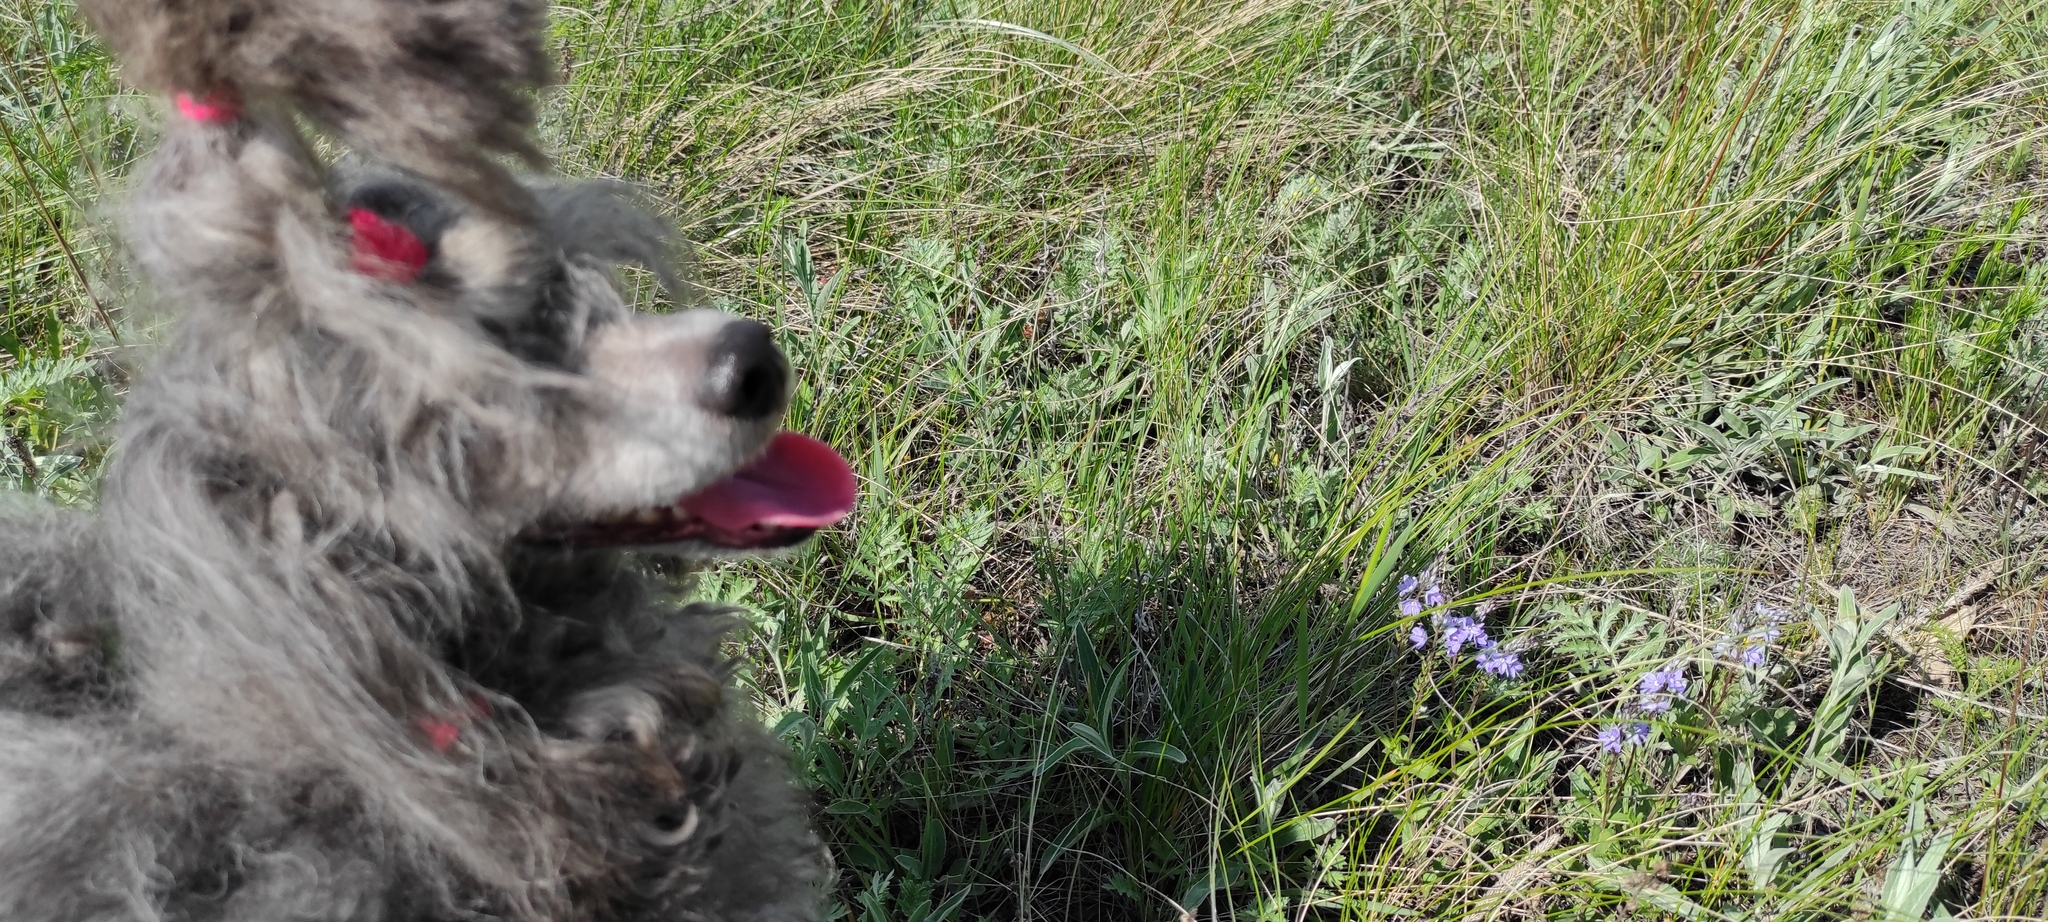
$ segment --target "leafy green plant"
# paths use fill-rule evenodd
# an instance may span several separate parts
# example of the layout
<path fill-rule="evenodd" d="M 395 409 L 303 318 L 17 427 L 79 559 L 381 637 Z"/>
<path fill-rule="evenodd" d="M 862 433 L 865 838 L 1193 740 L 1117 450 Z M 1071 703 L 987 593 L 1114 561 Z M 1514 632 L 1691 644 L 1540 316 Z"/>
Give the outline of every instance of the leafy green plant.
<path fill-rule="evenodd" d="M 838 867 L 839 919 L 1469 919 L 2035 917 L 2048 910 L 2038 686 L 2022 617 L 1981 598 L 1982 629 L 1951 638 L 1961 678 L 1913 710 L 1896 701 L 1923 679 L 1881 639 L 1960 584 L 1953 568 L 2033 553 L 2047 344 L 2040 259 L 2043 11 L 2033 2 L 1707 4 L 1274 0 L 1247 3 L 576 0 L 555 9 L 564 86 L 544 97 L 544 128 L 566 171 L 640 180 L 674 204 L 697 247 L 708 302 L 772 322 L 799 373 L 788 422 L 855 457 L 864 495 L 857 517 L 786 559 L 709 572 L 703 589 L 759 611 L 750 680 L 815 792 Z M 149 106 L 124 94 L 64 3 L 0 8 L 0 251 L 0 380 L 38 478 L 0 450 L 0 473 L 66 502 L 89 503 L 107 329 L 132 341 L 99 205 L 125 178 Z M 1446 656 L 1445 636 L 1487 599 L 1486 636 L 1524 670 L 1511 678 Z M 1441 554 L 1468 597 L 1404 614 L 1398 576 Z"/>

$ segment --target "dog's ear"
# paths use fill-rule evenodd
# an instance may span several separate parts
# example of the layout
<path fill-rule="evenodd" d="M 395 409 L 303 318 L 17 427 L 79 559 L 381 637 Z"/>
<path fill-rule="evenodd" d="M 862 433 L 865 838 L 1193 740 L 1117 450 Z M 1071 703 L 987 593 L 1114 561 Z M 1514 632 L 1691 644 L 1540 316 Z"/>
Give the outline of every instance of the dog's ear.
<path fill-rule="evenodd" d="M 537 218 L 531 197 L 491 155 L 505 152 L 537 165 L 545 159 L 532 141 L 533 90 L 551 80 L 552 68 L 544 49 L 545 0 L 79 0 L 82 11 L 115 50 L 127 81 L 153 92 L 234 98 L 256 105 L 275 104 L 310 117 L 361 149 L 402 166 L 502 217 L 528 224 Z"/>
<path fill-rule="evenodd" d="M 567 257 L 586 256 L 610 264 L 635 264 L 652 271 L 676 305 L 685 305 L 695 301 L 693 254 L 671 225 L 647 208 L 644 194 L 624 183 L 612 181 L 590 181 L 541 188 L 537 191 L 549 236 Z"/>
<path fill-rule="evenodd" d="M 320 168 L 296 131 L 267 122 L 242 120 L 222 126 L 186 122 L 169 125 L 162 144 L 141 169 L 138 186 L 125 209 L 125 234 L 130 251 L 157 294 L 171 304 L 253 304 L 277 279 L 282 267 L 278 223 L 287 212 L 323 216 L 329 206 L 320 185 Z"/>

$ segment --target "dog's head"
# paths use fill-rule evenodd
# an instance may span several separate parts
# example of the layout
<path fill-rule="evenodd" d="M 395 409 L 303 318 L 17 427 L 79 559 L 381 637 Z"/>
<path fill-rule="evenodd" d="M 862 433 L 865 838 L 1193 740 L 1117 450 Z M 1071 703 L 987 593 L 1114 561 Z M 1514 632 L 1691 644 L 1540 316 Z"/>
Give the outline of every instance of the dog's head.
<path fill-rule="evenodd" d="M 587 184 L 539 190 L 546 225 L 538 235 L 509 225 L 418 183 L 387 176 L 357 183 L 344 191 L 357 271 L 429 290 L 494 343 L 526 362 L 570 376 L 576 381 L 574 408 L 557 421 L 567 466 L 540 515 L 520 536 L 525 542 L 583 548 L 655 548 L 692 557 L 789 546 L 848 515 L 855 498 L 854 476 L 842 457 L 821 442 L 779 428 L 793 385 L 791 367 L 764 324 L 706 308 L 656 315 L 633 310 L 618 296 L 606 265 L 633 261 L 649 266 L 673 292 L 684 287 L 670 268 L 665 225 L 631 205 L 615 185 Z"/>

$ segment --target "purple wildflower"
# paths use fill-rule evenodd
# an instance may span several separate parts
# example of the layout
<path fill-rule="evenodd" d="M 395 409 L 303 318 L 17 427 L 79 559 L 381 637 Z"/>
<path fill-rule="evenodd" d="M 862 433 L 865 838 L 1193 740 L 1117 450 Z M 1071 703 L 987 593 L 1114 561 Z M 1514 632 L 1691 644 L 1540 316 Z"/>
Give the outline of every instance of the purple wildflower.
<path fill-rule="evenodd" d="M 1399 610 L 1404 617 L 1415 617 L 1419 616 L 1422 610 L 1422 604 L 1418 600 L 1411 598 L 1403 598 L 1399 604 Z"/>
<path fill-rule="evenodd" d="M 1627 724 L 1606 727 L 1599 732 L 1597 739 L 1602 749 L 1610 754 L 1619 754 L 1626 748 L 1646 744 L 1649 738 L 1651 729 L 1649 724 L 1642 722 L 1632 722 Z"/>
<path fill-rule="evenodd" d="M 1420 650 L 1427 644 L 1429 637 L 1428 631 L 1422 625 L 1414 625 L 1409 633 L 1409 641 L 1411 645 L 1411 649 Z"/>
<path fill-rule="evenodd" d="M 1444 643 L 1448 656 L 1456 657 L 1467 644 L 1482 650 L 1492 646 L 1493 642 L 1487 635 L 1483 626 L 1474 618 L 1462 616 L 1454 616 L 1443 619 Z"/>
<path fill-rule="evenodd" d="M 1447 599 L 1440 586 L 1433 583 L 1424 591 L 1422 598 L 1423 603 L 1430 607 L 1441 607 L 1446 604 Z"/>
<path fill-rule="evenodd" d="M 1690 687 L 1683 670 L 1683 665 L 1664 670 L 1653 671 L 1644 675 L 1640 681 L 1640 690 L 1645 696 L 1668 692 L 1680 696 Z"/>
<path fill-rule="evenodd" d="M 1519 676 L 1524 668 L 1517 654 L 1505 651 L 1494 645 L 1482 650 L 1478 655 L 1476 661 L 1480 669 L 1488 673 L 1505 678 L 1514 678 Z"/>
<path fill-rule="evenodd" d="M 1656 715 L 1666 713 L 1671 709 L 1674 699 L 1682 696 L 1689 686 L 1689 681 L 1685 678 L 1683 665 L 1655 671 L 1643 675 L 1639 684 L 1641 695 L 1637 703 L 1638 710 L 1647 715 Z"/>
<path fill-rule="evenodd" d="M 1399 584 L 1397 592 L 1398 596 L 1404 599 L 1413 596 L 1419 585 L 1419 578 L 1414 575 L 1404 575 Z"/>
<path fill-rule="evenodd" d="M 1780 626 L 1789 616 L 1789 610 L 1757 602 L 1753 608 L 1755 620 L 1751 621 L 1738 615 L 1732 621 L 1730 633 L 1716 644 L 1716 652 L 1723 657 L 1739 659 L 1742 664 L 1751 668 L 1762 667 L 1769 659 L 1769 645 L 1781 636 Z"/>

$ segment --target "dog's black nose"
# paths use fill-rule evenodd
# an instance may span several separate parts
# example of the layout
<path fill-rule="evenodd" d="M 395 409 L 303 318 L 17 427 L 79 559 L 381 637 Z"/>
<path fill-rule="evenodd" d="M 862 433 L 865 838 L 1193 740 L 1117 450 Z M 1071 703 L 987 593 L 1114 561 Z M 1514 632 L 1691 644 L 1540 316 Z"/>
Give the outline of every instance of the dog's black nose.
<path fill-rule="evenodd" d="M 705 377 L 698 390 L 697 400 L 705 409 L 739 419 L 758 419 L 780 412 L 786 399 L 788 372 L 784 358 L 773 342 L 771 331 L 763 323 L 742 319 L 726 323 L 716 336 L 709 350 Z"/>

